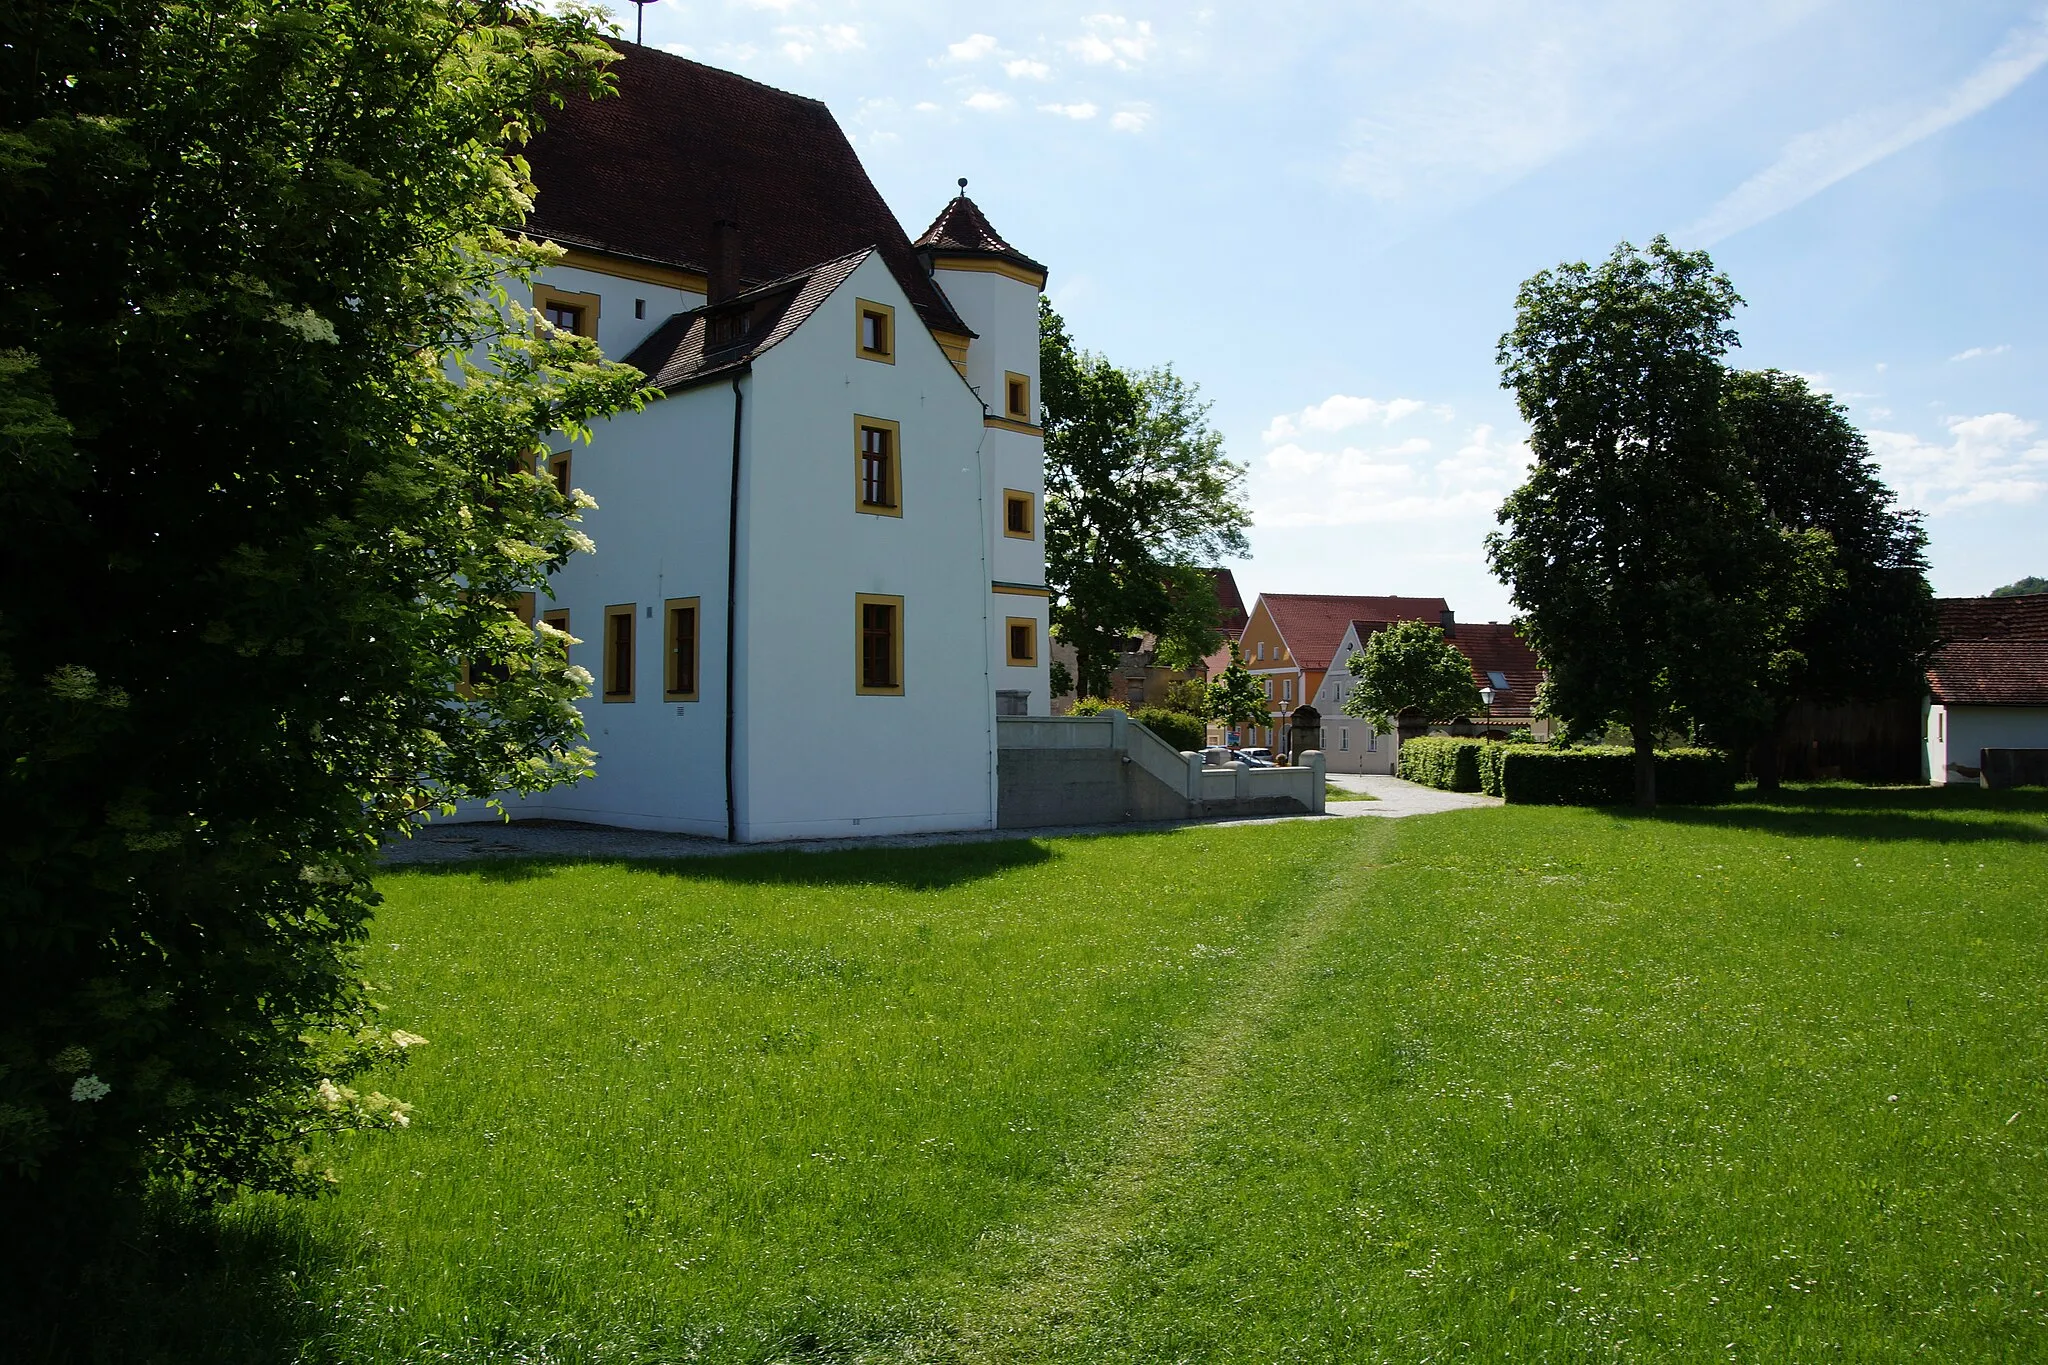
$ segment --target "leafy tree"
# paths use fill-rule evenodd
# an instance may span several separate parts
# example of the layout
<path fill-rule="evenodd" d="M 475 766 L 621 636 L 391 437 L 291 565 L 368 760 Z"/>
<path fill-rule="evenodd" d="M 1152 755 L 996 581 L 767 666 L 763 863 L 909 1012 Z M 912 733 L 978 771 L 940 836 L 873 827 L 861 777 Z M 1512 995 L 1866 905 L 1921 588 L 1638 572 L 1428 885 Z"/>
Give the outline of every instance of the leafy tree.
<path fill-rule="evenodd" d="M 2048 593 L 2048 579 L 2036 576 L 2026 576 L 2015 582 L 1993 590 L 1987 595 L 1994 597 L 2022 596 Z"/>
<path fill-rule="evenodd" d="M 1830 395 L 1814 392 L 1797 376 L 1769 370 L 1731 374 L 1723 400 L 1743 467 L 1754 482 L 1788 553 L 1778 555 L 1769 592 L 1772 648 L 1763 686 L 1769 700 L 1753 764 L 1761 788 L 1778 786 L 1779 733 L 1793 708 L 1801 702 L 1826 705 L 1920 695 L 1938 634 L 1931 589 L 1926 581 L 1925 533 L 1917 513 L 1901 510 L 1879 475 L 1865 439 Z"/>
<path fill-rule="evenodd" d="M 1764 563 L 1778 552 L 1751 484 L 1729 456 L 1721 357 L 1736 338 L 1728 324 L 1739 298 L 1705 253 L 1676 250 L 1660 235 L 1642 252 L 1624 242 L 1600 265 L 1569 264 L 1537 274 L 1518 291 L 1515 326 L 1500 341 L 1498 359 L 1530 430 L 1536 467 L 1500 509 L 1504 530 L 1488 537 L 1489 560 L 1524 614 L 1520 626 L 1549 669 L 1549 706 L 1575 730 L 1597 729 L 1614 719 L 1628 725 L 1636 748 L 1637 804 L 1655 806 L 1654 743 L 1659 729 L 1689 716 L 1733 728 L 1760 708 L 1761 656 L 1767 644 Z"/>
<path fill-rule="evenodd" d="M 599 95 L 607 84 L 599 13 L 520 0 L 216 0 L 204 6 L 50 0 L 0 16 L 0 483 L 17 520 L 0 553 L 11 592 L 0 615 L 0 820 L 9 832 L 10 870 L 0 904 L 0 1179 L 10 1233 L 81 1222 L 80 1201 L 162 1177 L 204 1198 L 241 1186 L 301 1192 L 319 1186 L 304 1143 L 318 1129 L 403 1122 L 403 1106 L 349 1085 L 362 1068 L 419 1041 L 380 1025 L 357 953 L 376 899 L 370 880 L 378 838 L 449 798 L 541 789 L 588 771 L 575 706 L 589 675 L 567 666 L 559 633 L 529 626 L 513 607 L 588 541 L 533 453 L 638 400 L 638 377 L 512 303 L 503 287 L 546 255 L 509 235 L 534 193 L 517 150 L 548 101 Z"/>
<path fill-rule="evenodd" d="M 1094 353 L 1076 350 L 1058 313 L 1041 297 L 1041 376 L 1046 452 L 1045 546 L 1053 628 L 1077 653 L 1077 689 L 1086 696 L 1104 692 L 1117 657 L 1131 636 L 1153 635 L 1159 660 L 1173 669 L 1190 667 L 1222 643 L 1213 581 L 1202 565 L 1248 556 L 1242 467 L 1228 461 L 1196 388 L 1166 367 L 1131 374 Z"/>
<path fill-rule="evenodd" d="M 1473 678 L 1469 659 L 1447 640 L 1441 627 L 1420 621 L 1402 621 L 1374 633 L 1346 665 L 1357 683 L 1344 701 L 1343 714 L 1365 718 L 1380 732 L 1394 731 L 1400 718 L 1409 717 L 1432 723 L 1444 723 L 1480 712 L 1483 702 Z"/>
<path fill-rule="evenodd" d="M 1162 706 L 1166 709 L 1205 719 L 1208 715 L 1208 701 L 1207 684 L 1199 679 L 1187 679 L 1169 684 L 1162 701 Z"/>
<path fill-rule="evenodd" d="M 1233 640 L 1229 645 L 1230 663 L 1219 677 L 1208 685 L 1206 716 L 1233 728 L 1271 723 L 1272 705 L 1263 684 L 1245 665 L 1239 645 Z"/>

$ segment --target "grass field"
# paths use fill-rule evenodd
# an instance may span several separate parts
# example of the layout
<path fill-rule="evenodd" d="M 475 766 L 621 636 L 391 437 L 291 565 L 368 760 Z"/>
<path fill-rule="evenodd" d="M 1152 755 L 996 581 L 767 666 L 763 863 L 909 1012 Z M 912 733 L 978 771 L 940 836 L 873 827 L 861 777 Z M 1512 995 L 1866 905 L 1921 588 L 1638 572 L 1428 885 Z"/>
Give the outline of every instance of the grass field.
<path fill-rule="evenodd" d="M 213 1252 L 167 1243 L 185 1285 L 108 1309 L 110 1358 L 389 1361 L 1875 1360 L 2048 1359 L 2048 803 L 2039 796 L 1825 790 L 1657 816 L 1508 807 L 1398 821 L 1350 820 L 1085 839 L 632 866 L 512 864 L 392 874 L 372 953 L 391 1022 L 432 1040 L 389 1086 L 419 1106 L 413 1129 L 336 1144 L 341 1192 L 309 1209 L 250 1199 L 228 1212 Z"/>

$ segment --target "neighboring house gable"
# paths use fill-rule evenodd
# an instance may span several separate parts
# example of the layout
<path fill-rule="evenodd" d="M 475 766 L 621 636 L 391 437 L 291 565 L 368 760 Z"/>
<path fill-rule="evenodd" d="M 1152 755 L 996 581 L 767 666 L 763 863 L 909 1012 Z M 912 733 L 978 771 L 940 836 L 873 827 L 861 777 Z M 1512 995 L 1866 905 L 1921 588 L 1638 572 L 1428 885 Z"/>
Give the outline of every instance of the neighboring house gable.
<path fill-rule="evenodd" d="M 1928 672 L 1929 694 L 1923 736 L 1927 754 L 1927 777 L 1935 783 L 1979 781 L 1985 764 L 1986 749 L 2048 749 L 2048 595 L 2004 598 L 1936 599 L 1942 645 Z"/>

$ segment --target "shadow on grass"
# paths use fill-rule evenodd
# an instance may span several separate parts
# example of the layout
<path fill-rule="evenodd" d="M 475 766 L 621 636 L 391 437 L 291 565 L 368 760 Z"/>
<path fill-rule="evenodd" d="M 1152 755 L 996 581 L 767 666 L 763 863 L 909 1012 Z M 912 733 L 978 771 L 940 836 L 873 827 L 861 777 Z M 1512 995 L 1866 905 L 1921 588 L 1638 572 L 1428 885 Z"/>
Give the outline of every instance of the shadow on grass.
<path fill-rule="evenodd" d="M 447 862 L 407 864 L 387 871 L 433 876 L 472 876 L 488 882 L 518 882 L 547 877 L 573 866 L 631 867 L 686 881 L 723 885 L 824 886 L 883 886 L 905 890 L 944 890 L 1052 860 L 1057 855 L 1044 841 L 1021 837 L 983 842 L 905 847 L 854 848 L 819 852 L 790 849 L 767 849 L 742 853 L 696 854 L 667 858 L 542 854 L 478 858 Z"/>
<path fill-rule="evenodd" d="M 332 1324 L 319 1307 L 320 1289 L 338 1261 L 318 1244 L 300 1210 L 281 1204 L 252 1218 L 228 1221 L 201 1211 L 170 1205 L 119 1217 L 115 1230 L 91 1245 L 56 1245 L 38 1238 L 38 1256 L 15 1262 L 0 1291 L 0 1357 L 25 1365 L 83 1362 L 142 1365 L 146 1362 L 307 1363 L 332 1359 Z"/>
<path fill-rule="evenodd" d="M 1867 842 L 2048 842 L 2048 790 L 1990 791 L 1925 786 L 1880 788 L 1827 784 L 1787 788 L 1772 794 L 1744 791 L 1731 804 L 1709 807 L 1662 807 L 1651 815 L 1617 807 L 1614 813 L 1624 817 L 1730 828 L 1795 837 L 1815 837 Z"/>

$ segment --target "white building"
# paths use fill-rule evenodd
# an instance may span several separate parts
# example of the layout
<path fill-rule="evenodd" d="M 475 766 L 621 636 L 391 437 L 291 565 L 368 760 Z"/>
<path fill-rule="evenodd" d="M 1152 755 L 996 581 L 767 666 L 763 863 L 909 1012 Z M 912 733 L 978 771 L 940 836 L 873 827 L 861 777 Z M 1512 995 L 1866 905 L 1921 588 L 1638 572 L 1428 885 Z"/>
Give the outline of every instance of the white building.
<path fill-rule="evenodd" d="M 1935 784 L 2011 781 L 2015 750 L 2032 757 L 2018 760 L 2030 783 L 2039 783 L 2048 772 L 2048 594 L 2024 597 L 1943 599 L 1936 602 L 1944 645 L 1928 672 L 1929 692 L 1923 720 L 1927 778 Z M 2003 750 L 2004 774 L 1985 770 L 2000 761 Z"/>
<path fill-rule="evenodd" d="M 583 526 L 598 546 L 556 577 L 542 611 L 581 640 L 570 656 L 598 678 L 584 709 L 598 776 L 520 803 L 514 813 L 751 841 L 994 827 L 996 820 L 996 714 L 1048 712 L 1037 304 L 1046 271 L 1002 240 L 962 190 L 915 245 L 906 237 L 824 105 L 646 47 L 625 46 L 616 97 L 558 110 L 528 153 L 540 194 L 527 231 L 569 250 L 534 288 L 535 307 L 648 374 L 661 399 L 599 427 L 591 444 L 554 454 L 552 472 L 597 499 Z"/>

